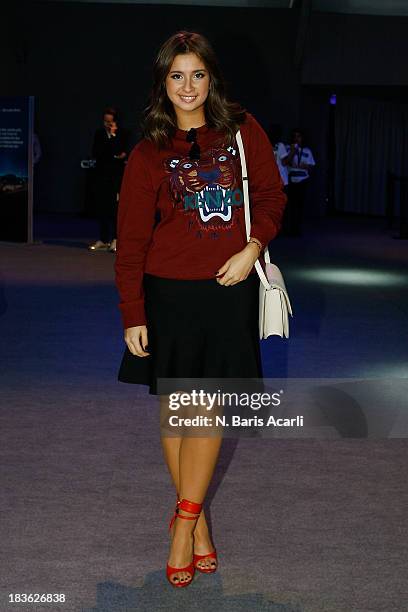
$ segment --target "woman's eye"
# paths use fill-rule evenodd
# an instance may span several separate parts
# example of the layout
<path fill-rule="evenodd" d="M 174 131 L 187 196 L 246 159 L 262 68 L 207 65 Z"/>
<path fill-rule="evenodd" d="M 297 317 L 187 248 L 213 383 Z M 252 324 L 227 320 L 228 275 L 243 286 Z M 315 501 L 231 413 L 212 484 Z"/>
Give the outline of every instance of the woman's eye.
<path fill-rule="evenodd" d="M 171 78 L 175 80 L 180 80 L 178 79 L 182 78 L 182 75 L 178 74 L 174 74 L 170 76 L 172 77 Z"/>
<path fill-rule="evenodd" d="M 200 72 L 195 74 L 195 78 L 200 79 L 204 78 L 205 74 L 204 76 L 204 73 Z"/>

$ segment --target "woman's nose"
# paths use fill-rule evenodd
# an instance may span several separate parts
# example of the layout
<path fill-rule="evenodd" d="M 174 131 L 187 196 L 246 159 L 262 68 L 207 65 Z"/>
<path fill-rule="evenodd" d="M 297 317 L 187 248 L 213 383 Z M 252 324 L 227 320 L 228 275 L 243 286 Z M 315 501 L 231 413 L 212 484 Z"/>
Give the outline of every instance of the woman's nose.
<path fill-rule="evenodd" d="M 186 92 L 190 92 L 194 90 L 193 85 L 192 78 L 186 77 L 186 80 L 185 78 L 183 89 Z"/>

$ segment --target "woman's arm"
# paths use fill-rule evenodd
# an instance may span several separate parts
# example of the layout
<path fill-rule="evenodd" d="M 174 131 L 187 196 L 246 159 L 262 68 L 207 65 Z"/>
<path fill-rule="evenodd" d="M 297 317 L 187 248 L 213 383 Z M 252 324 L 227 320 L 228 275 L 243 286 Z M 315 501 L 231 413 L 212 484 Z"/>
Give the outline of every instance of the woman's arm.
<path fill-rule="evenodd" d="M 276 236 L 280 229 L 283 214 L 287 199 L 283 191 L 283 183 L 276 162 L 272 146 L 265 132 L 255 119 L 249 114 L 247 123 L 242 126 L 242 134 L 248 170 L 251 217 L 251 236 L 259 240 L 263 248 Z"/>
<path fill-rule="evenodd" d="M 258 245 L 253 242 L 249 242 L 244 249 L 229 258 L 216 274 L 216 280 L 220 285 L 231 286 L 236 284 L 247 278 L 260 254 L 260 249 Z"/>
<path fill-rule="evenodd" d="M 216 274 L 217 282 L 221 285 L 229 286 L 238 283 L 247 278 L 259 256 L 260 252 L 279 231 L 284 208 L 286 203 L 286 197 L 283 191 L 283 183 L 276 162 L 272 146 L 267 136 L 261 127 L 250 114 L 247 123 L 243 125 L 241 130 L 248 170 L 249 184 L 249 193 L 251 216 L 251 238 L 255 238 L 255 242 L 251 242 L 243 249 L 228 259 Z"/>
<path fill-rule="evenodd" d="M 276 162 L 272 146 L 266 134 L 251 115 L 241 129 L 248 170 L 250 197 L 251 223 L 251 236 L 260 246 L 253 242 L 248 243 L 245 248 L 228 259 L 216 274 L 217 283 L 227 286 L 233 285 L 247 278 L 259 256 L 260 252 L 279 231 L 286 199 L 283 189 L 283 183 Z"/>
<path fill-rule="evenodd" d="M 117 159 L 125 159 L 128 155 L 129 151 L 128 146 L 129 136 L 128 131 L 122 128 L 119 128 L 115 137 L 113 146 L 114 150 L 114 157 Z"/>
<path fill-rule="evenodd" d="M 142 142 L 133 149 L 124 173 L 119 201 L 117 229 L 118 229 L 116 258 L 115 263 L 115 279 L 120 298 L 119 304 L 125 329 L 133 327 L 146 325 L 144 306 L 143 277 L 145 260 L 151 240 L 154 226 L 156 202 L 156 193 L 153 187 L 150 174 L 146 162 L 146 147 Z"/>

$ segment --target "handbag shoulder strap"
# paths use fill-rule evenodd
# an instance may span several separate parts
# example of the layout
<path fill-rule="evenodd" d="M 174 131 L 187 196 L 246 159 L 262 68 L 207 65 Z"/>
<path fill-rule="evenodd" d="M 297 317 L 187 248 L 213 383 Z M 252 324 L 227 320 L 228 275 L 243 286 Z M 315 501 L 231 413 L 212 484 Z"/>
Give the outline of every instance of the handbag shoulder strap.
<path fill-rule="evenodd" d="M 244 206 L 245 220 L 246 236 L 248 241 L 250 236 L 251 226 L 250 214 L 249 197 L 248 175 L 244 148 L 240 129 L 236 134 L 236 139 L 240 155 L 242 175 L 244 198 Z M 266 276 L 258 259 L 255 263 L 255 268 L 262 283 L 266 289 L 270 289 L 270 284 Z M 270 263 L 270 257 L 267 244 L 264 250 L 265 263 Z"/>

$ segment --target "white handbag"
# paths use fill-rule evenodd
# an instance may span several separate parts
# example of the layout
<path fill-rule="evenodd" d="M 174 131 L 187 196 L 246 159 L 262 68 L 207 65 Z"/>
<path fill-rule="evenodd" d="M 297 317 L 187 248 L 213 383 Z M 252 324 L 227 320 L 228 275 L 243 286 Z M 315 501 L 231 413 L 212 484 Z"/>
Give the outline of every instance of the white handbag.
<path fill-rule="evenodd" d="M 293 316 L 292 310 L 289 298 L 282 275 L 278 267 L 270 262 L 270 257 L 267 245 L 264 250 L 265 268 L 265 273 L 258 258 L 254 265 L 260 279 L 259 298 L 259 333 L 260 339 L 265 339 L 271 335 L 277 335 L 288 338 L 289 336 L 289 314 Z M 237 131 L 236 138 L 240 155 L 241 163 L 244 198 L 245 224 L 247 240 L 249 240 L 251 227 L 247 169 L 244 148 L 240 131 Z"/>

